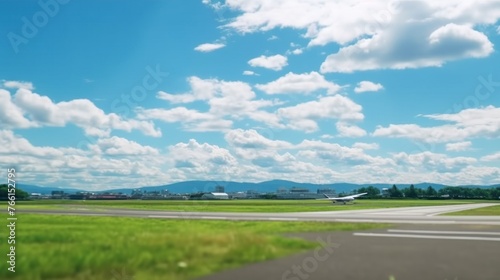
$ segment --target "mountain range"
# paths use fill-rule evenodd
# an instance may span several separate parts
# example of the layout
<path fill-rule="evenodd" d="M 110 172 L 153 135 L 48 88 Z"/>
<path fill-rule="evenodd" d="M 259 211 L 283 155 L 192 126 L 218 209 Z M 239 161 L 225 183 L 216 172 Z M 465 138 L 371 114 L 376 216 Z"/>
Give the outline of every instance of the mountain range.
<path fill-rule="evenodd" d="M 130 194 L 134 189 L 138 189 L 142 191 L 156 191 L 167 190 L 173 193 L 185 193 L 208 192 L 213 192 L 216 186 L 223 186 L 226 192 L 238 192 L 252 190 L 261 193 L 275 192 L 280 188 L 284 188 L 288 189 L 293 187 L 302 188 L 315 192 L 319 189 L 324 189 L 329 188 L 333 189 L 338 193 L 349 193 L 362 187 L 372 186 L 380 189 L 392 187 L 393 184 L 386 184 L 382 183 L 374 184 L 363 184 L 341 183 L 324 184 L 300 183 L 284 180 L 274 180 L 257 183 L 225 181 L 187 181 L 157 186 L 146 186 L 135 188 L 129 188 L 111 189 L 91 192 L 109 192 Z M 45 187 L 27 184 L 18 184 L 18 188 L 30 193 L 34 193 L 49 194 L 53 191 L 63 191 L 66 193 L 84 192 L 89 190 L 81 189 L 54 187 Z M 425 189 L 430 186 L 437 190 L 448 186 L 443 184 L 431 183 L 416 183 L 414 187 Z M 467 187 L 491 188 L 500 186 L 500 185 L 492 185 L 488 186 L 480 185 L 472 185 Z M 412 184 L 395 184 L 400 190 L 410 186 Z"/>

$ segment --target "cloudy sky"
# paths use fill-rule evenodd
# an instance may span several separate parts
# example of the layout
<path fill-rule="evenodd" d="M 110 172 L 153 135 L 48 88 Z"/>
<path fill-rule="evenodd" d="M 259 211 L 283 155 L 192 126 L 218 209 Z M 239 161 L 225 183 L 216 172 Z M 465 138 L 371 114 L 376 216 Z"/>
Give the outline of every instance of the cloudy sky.
<path fill-rule="evenodd" d="M 3 170 L 14 167 L 21 182 L 40 185 L 100 189 L 154 185 L 197 179 L 247 181 L 255 182 L 274 179 L 287 179 L 301 182 L 406 183 L 433 182 L 454 185 L 500 183 L 500 20 L 500 0 L 459 1 L 305 0 L 270 1 L 266 0 L 205 0 L 97 1 L 41 0 L 41 1 L 0 1 L 0 164 Z"/>

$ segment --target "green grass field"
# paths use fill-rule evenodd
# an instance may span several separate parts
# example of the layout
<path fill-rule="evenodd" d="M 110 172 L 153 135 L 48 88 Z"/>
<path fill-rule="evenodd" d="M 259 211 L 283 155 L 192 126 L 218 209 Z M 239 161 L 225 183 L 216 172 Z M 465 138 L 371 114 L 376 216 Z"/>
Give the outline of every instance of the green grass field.
<path fill-rule="evenodd" d="M 88 208 L 92 209 L 107 208 L 122 208 L 152 210 L 187 211 L 218 212 L 293 212 L 316 211 L 331 211 L 384 208 L 420 206 L 450 205 L 457 204 L 484 202 L 493 202 L 482 200 L 395 200 L 391 199 L 377 200 L 360 199 L 355 201 L 355 204 L 334 204 L 325 200 L 238 200 L 216 201 L 197 201 L 193 200 L 183 201 L 155 200 L 157 201 L 139 200 L 103 201 L 95 201 L 89 200 L 85 201 L 73 200 L 49 200 L 18 202 L 17 207 L 20 209 L 49 209 Z"/>
<path fill-rule="evenodd" d="M 384 227 L 379 224 L 358 224 L 307 222 L 275 222 L 167 220 L 115 217 L 91 217 L 56 215 L 43 215 L 18 213 L 16 231 L 16 273 L 9 272 L 6 267 L 7 241 L 1 248 L 0 260 L 3 268 L 0 272 L 0 279 L 36 280 L 47 279 L 137 280 L 172 279 L 178 280 L 189 279 L 245 264 L 272 259 L 314 248 L 319 244 L 303 240 L 284 237 L 283 233 L 311 231 L 359 230 Z M 0 232 L 3 237 L 8 234 L 6 227 L 2 225 Z"/>
<path fill-rule="evenodd" d="M 461 216 L 465 215 L 466 216 L 500 216 L 500 205 L 495 205 L 497 206 L 492 206 L 474 209 L 456 212 L 448 213 L 444 214 L 446 215 L 450 215 Z"/>

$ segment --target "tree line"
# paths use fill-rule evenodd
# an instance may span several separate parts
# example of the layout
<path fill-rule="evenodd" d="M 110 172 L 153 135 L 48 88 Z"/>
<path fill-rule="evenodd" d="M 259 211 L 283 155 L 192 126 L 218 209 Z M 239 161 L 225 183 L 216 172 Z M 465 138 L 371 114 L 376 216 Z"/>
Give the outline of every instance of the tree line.
<path fill-rule="evenodd" d="M 0 201 L 4 201 L 8 200 L 8 185 L 6 184 L 0 184 Z M 16 200 L 24 200 L 28 199 L 29 195 L 28 193 L 18 188 L 15 189 L 15 194 Z"/>
<path fill-rule="evenodd" d="M 396 198 L 411 198 L 415 199 L 419 198 L 434 199 L 444 199 L 448 198 L 453 199 L 500 199 L 500 187 L 485 188 L 459 187 L 445 187 L 438 190 L 429 185 L 426 189 L 416 188 L 413 184 L 408 187 L 401 189 L 399 189 L 395 184 L 384 193 L 378 188 L 371 186 L 361 188 L 355 191 L 355 193 L 367 193 L 367 195 L 359 198 L 379 198 L 383 197 Z"/>

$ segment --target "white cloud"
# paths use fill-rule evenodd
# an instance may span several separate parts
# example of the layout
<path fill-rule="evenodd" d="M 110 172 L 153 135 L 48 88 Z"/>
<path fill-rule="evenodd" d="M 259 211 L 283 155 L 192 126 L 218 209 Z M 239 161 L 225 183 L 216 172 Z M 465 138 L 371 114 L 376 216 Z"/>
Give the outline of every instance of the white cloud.
<path fill-rule="evenodd" d="M 257 76 L 258 74 L 253 71 L 247 70 L 246 69 L 243 73 L 243 75 L 250 76 Z"/>
<path fill-rule="evenodd" d="M 37 125 L 26 118 L 23 111 L 12 102 L 11 95 L 9 91 L 0 88 L 0 123 L 3 128 L 22 128 L 33 127 Z"/>
<path fill-rule="evenodd" d="M 229 129 L 232 125 L 232 121 L 220 119 L 216 116 L 209 113 L 203 113 L 192 109 L 188 109 L 184 107 L 178 107 L 171 109 L 138 109 L 137 112 L 139 119 L 150 120 L 160 120 L 164 122 L 173 123 L 181 122 L 186 130 L 197 131 L 216 131 Z"/>
<path fill-rule="evenodd" d="M 237 174 L 238 161 L 229 151 L 216 145 L 211 145 L 207 143 L 200 144 L 195 139 L 190 139 L 188 143 L 179 143 L 168 147 L 169 160 L 174 167 L 181 170 L 184 174 L 191 175 L 190 178 L 195 179 L 208 179 L 221 178 L 221 176 L 229 176 L 232 174 Z"/>
<path fill-rule="evenodd" d="M 33 92 L 25 87 L 18 89 L 11 100 L 10 92 L 0 89 L 0 99 L 6 108 L 0 112 L 0 121 L 6 128 L 21 128 L 51 126 L 62 127 L 68 124 L 73 124 L 83 129 L 86 134 L 92 136 L 104 137 L 108 136 L 112 130 L 123 130 L 129 132 L 133 130 L 138 130 L 146 135 L 156 137 L 161 136 L 161 131 L 155 128 L 154 124 L 150 122 L 139 121 L 132 119 L 124 119 L 113 113 L 107 114 L 102 110 L 94 105 L 90 100 L 84 99 L 78 99 L 56 103 L 53 103 L 51 99 Z"/>
<path fill-rule="evenodd" d="M 327 81 L 323 76 L 317 72 L 311 71 L 313 72 L 301 74 L 297 74 L 290 72 L 276 80 L 265 84 L 257 84 L 255 87 L 269 94 L 303 93 L 308 94 L 316 91 L 322 89 L 326 89 L 329 94 L 335 93 L 340 90 L 340 86 L 332 82 Z"/>
<path fill-rule="evenodd" d="M 379 148 L 379 144 L 377 143 L 369 143 L 355 142 L 352 147 L 364 150 L 378 150 Z"/>
<path fill-rule="evenodd" d="M 481 157 L 481 161 L 487 161 L 485 162 L 494 161 L 500 161 L 500 152 L 496 152 L 498 153 L 494 153 L 486 156 Z"/>
<path fill-rule="evenodd" d="M 291 144 L 285 141 L 276 140 L 272 140 L 265 137 L 260 134 L 255 130 L 251 129 L 250 130 L 236 129 L 237 130 L 232 130 L 226 133 L 225 138 L 226 142 L 230 144 L 231 146 L 236 147 L 248 149 L 281 149 L 290 148 L 293 146 Z"/>
<path fill-rule="evenodd" d="M 304 37 L 310 39 L 309 46 L 322 46 L 332 43 L 341 44 L 340 50 L 327 58 L 321 67 L 321 72 L 349 72 L 374 69 L 398 69 L 440 66 L 450 61 L 489 56 L 493 51 L 493 45 L 482 32 L 478 31 L 480 26 L 493 25 L 500 19 L 500 2 L 487 0 L 469 1 L 446 0 L 442 1 L 423 0 L 417 1 L 386 1 L 380 0 L 368 1 L 356 0 L 347 2 L 338 0 L 332 1 L 311 0 L 307 1 L 296 0 L 271 2 L 264 0 L 236 0 L 226 2 L 230 9 L 241 12 L 224 26 L 242 33 L 261 32 L 285 28 L 304 31 Z"/>
<path fill-rule="evenodd" d="M 89 149 L 98 154 L 102 154 L 114 156 L 134 155 L 138 155 L 142 156 L 147 155 L 158 155 L 159 151 L 153 147 L 147 146 L 143 146 L 133 141 L 123 138 L 114 136 L 110 138 L 102 138 L 97 140 L 96 144 L 89 145 Z"/>
<path fill-rule="evenodd" d="M 248 64 L 253 67 L 260 67 L 273 70 L 278 71 L 282 69 L 286 66 L 288 65 L 287 59 L 288 58 L 282 55 L 266 56 L 262 55 L 260 56 L 252 59 L 248 61 Z"/>
<path fill-rule="evenodd" d="M 246 83 L 238 81 L 226 81 L 214 79 L 210 79 L 204 80 L 197 77 L 191 77 L 189 80 L 192 92 L 180 94 L 170 94 L 162 92 L 158 93 L 157 97 L 175 103 L 189 103 L 195 101 L 205 101 L 209 107 L 208 112 L 201 112 L 183 107 L 179 107 L 171 109 L 148 109 L 139 111 L 139 117 L 144 120 L 151 119 L 156 119 L 168 122 L 182 122 L 185 129 L 193 131 L 224 131 L 230 128 L 233 122 L 227 118 L 238 120 L 247 118 L 270 125 L 274 127 L 283 127 L 279 120 L 277 115 L 262 109 L 276 105 L 280 102 L 270 100 L 256 99 L 256 95 L 251 86 Z"/>
<path fill-rule="evenodd" d="M 446 150 L 449 151 L 464 151 L 469 150 L 472 144 L 472 142 L 468 141 L 464 141 L 466 142 L 448 143 L 446 145 Z"/>
<path fill-rule="evenodd" d="M 303 130 L 307 132 L 312 132 L 318 130 L 318 125 L 315 120 L 322 119 L 337 119 L 345 122 L 354 121 L 360 121 L 364 119 L 361 106 L 357 104 L 347 97 L 340 95 L 321 97 L 318 101 L 312 101 L 295 105 L 297 106 L 279 108 L 277 112 L 280 118 L 288 120 L 288 127 L 299 130 Z"/>
<path fill-rule="evenodd" d="M 222 48 L 226 46 L 225 44 L 219 43 L 206 43 L 204 44 L 198 45 L 194 50 L 201 52 L 211 52 Z"/>
<path fill-rule="evenodd" d="M 338 133 L 340 137 L 346 137 L 357 138 L 365 136 L 367 134 L 365 130 L 357 126 L 348 124 L 341 122 L 337 122 L 336 126 Z"/>
<path fill-rule="evenodd" d="M 34 90 L 34 87 L 32 83 L 31 82 L 17 81 L 3 81 L 3 86 L 7 88 L 20 89 Z"/>
<path fill-rule="evenodd" d="M 430 127 L 424 127 L 414 124 L 408 124 L 396 125 L 392 124 L 387 127 L 379 127 L 373 132 L 373 136 L 382 136 L 396 138 L 407 138 L 423 142 L 433 143 L 454 142 L 462 141 L 466 139 L 475 138 L 496 138 L 500 137 L 500 108 L 492 106 L 475 109 L 467 109 L 455 114 L 446 114 L 426 115 L 422 116 L 424 117 L 453 123 L 440 126 Z"/>
<path fill-rule="evenodd" d="M 449 157 L 444 154 L 439 154 L 426 151 L 427 152 L 423 152 L 414 154 L 409 154 L 402 152 L 394 155 L 394 158 L 398 164 L 409 165 L 417 167 L 421 169 L 433 170 L 439 172 L 451 172 L 449 171 L 457 172 L 466 167 L 477 163 L 477 159 L 470 157 Z"/>
<path fill-rule="evenodd" d="M 121 187 L 135 187 L 152 183 L 151 179 L 156 180 L 155 184 L 168 179 L 161 170 L 163 157 L 159 157 L 155 149 L 124 139 L 115 137 L 99 140 L 94 144 L 88 145 L 89 149 L 42 147 L 34 145 L 24 138 L 10 131 L 0 130 L 0 164 L 15 163 L 23 173 L 23 181 L 34 183 L 38 185 L 46 185 L 72 187 L 91 190 L 101 190 Z"/>
<path fill-rule="evenodd" d="M 362 81 L 358 83 L 356 88 L 353 90 L 357 93 L 368 92 L 376 92 L 383 89 L 383 86 L 379 83 L 375 83 L 368 81 Z"/>
<path fill-rule="evenodd" d="M 359 148 L 353 148 L 342 146 L 336 143 L 329 143 L 318 141 L 305 140 L 296 146 L 299 150 L 298 155 L 313 160 L 325 161 L 335 165 L 342 165 L 347 166 L 368 164 L 372 165 L 393 166 L 394 164 L 393 159 L 386 159 L 379 157 L 375 157 L 365 154 L 364 150 Z"/>

